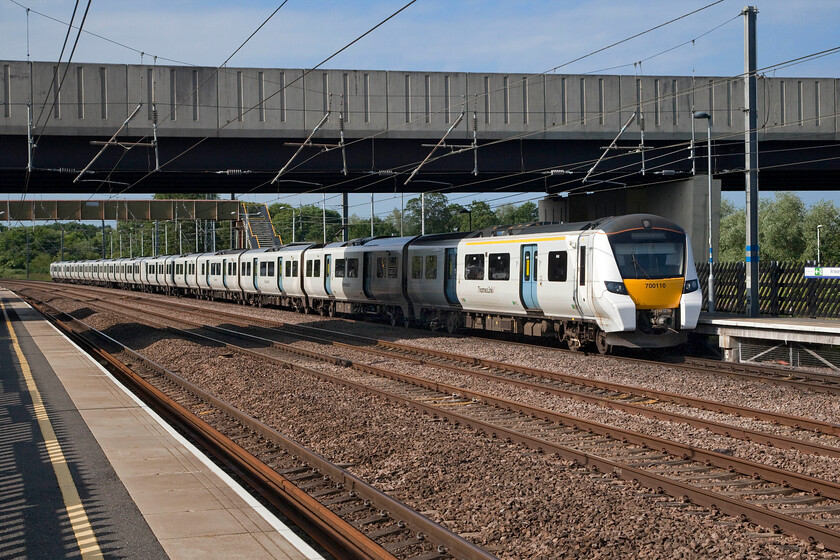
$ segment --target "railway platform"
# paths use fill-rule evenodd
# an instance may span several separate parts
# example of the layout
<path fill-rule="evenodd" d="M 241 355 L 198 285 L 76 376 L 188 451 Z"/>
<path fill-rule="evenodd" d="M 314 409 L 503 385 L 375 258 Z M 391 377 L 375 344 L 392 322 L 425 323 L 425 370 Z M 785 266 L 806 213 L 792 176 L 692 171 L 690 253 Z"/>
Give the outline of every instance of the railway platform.
<path fill-rule="evenodd" d="M 736 362 L 770 361 L 784 365 L 824 367 L 840 372 L 840 320 L 832 319 L 778 317 L 747 317 L 742 315 L 710 314 L 703 312 L 700 316 L 696 330 L 698 334 L 716 336 L 725 360 Z"/>
<path fill-rule="evenodd" d="M 53 558 L 213 559 L 230 558 L 310 560 L 323 557 L 137 399 L 117 384 L 110 374 L 15 295 L 0 286 L 0 502 L 0 557 Z"/>

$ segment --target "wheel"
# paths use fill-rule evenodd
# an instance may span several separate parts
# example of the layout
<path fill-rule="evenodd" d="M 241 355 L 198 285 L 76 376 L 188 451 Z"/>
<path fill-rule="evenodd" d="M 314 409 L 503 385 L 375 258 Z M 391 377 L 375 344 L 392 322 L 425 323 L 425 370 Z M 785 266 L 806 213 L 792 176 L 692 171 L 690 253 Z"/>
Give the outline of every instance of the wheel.
<path fill-rule="evenodd" d="M 336 309 L 335 304 L 331 302 L 328 306 L 328 308 L 327 313 L 329 317 L 334 317 L 336 314 Z"/>
<path fill-rule="evenodd" d="M 613 348 L 607 342 L 607 338 L 605 332 L 599 329 L 596 334 L 595 339 L 595 345 L 597 349 L 600 354 L 609 354 Z"/>

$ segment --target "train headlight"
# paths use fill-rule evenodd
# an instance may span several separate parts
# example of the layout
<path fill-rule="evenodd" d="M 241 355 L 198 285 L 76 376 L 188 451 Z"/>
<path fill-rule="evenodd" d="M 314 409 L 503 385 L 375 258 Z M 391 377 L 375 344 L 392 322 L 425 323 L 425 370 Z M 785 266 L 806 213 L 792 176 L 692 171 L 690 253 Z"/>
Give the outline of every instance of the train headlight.
<path fill-rule="evenodd" d="M 624 295 L 628 295 L 627 288 L 623 282 L 616 282 L 606 281 L 605 285 L 608 292 Z"/>
<path fill-rule="evenodd" d="M 684 285 L 683 293 L 690 293 L 695 291 L 699 289 L 699 281 L 695 279 L 691 280 L 687 280 Z"/>

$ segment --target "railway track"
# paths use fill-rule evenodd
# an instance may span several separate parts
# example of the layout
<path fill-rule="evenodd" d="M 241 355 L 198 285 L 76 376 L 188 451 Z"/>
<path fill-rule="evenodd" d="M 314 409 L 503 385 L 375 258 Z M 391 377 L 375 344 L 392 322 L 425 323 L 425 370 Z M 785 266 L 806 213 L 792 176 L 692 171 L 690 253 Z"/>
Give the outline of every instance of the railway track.
<path fill-rule="evenodd" d="M 460 374 L 511 384 L 525 389 L 544 392 L 655 419 L 688 424 L 718 434 L 784 449 L 795 449 L 802 452 L 830 457 L 840 457 L 840 425 L 753 408 L 734 405 L 643 388 L 594 380 L 584 377 L 519 366 L 447 352 L 433 350 L 323 329 L 244 316 L 240 314 L 213 310 L 213 317 L 241 323 L 244 328 L 252 328 L 254 323 L 283 331 L 263 331 L 258 338 L 275 342 L 278 335 L 289 336 L 390 358 L 398 357 L 418 364 L 438 367 Z M 773 424 L 777 432 L 784 425 L 783 433 L 737 427 L 731 423 L 720 422 L 656 408 L 659 403 L 670 403 L 692 408 L 717 412 L 737 417 L 750 417 Z M 161 312 L 146 311 L 151 315 L 164 319 L 172 319 L 171 307 L 198 317 L 190 321 L 181 313 L 177 319 L 194 327 L 209 328 L 204 319 L 206 309 L 188 304 L 127 296 L 120 294 L 116 298 L 143 301 L 147 305 L 164 308 Z M 131 305 L 111 302 L 124 311 L 131 309 Z"/>
<path fill-rule="evenodd" d="M 267 500 L 300 526 L 337 558 L 429 560 L 468 559 L 493 559 L 490 554 L 366 483 L 343 468 L 334 464 L 213 396 L 118 341 L 65 313 L 46 304 L 29 302 L 61 329 L 107 365 L 159 412 L 186 432 L 243 479 Z"/>
<path fill-rule="evenodd" d="M 628 480 L 636 480 L 651 488 L 735 515 L 744 516 L 769 528 L 780 529 L 804 539 L 820 542 L 834 550 L 840 549 L 840 485 L 685 445 L 569 416 L 449 385 L 365 364 L 349 363 L 351 374 L 337 376 L 303 367 L 278 357 L 273 357 L 208 336 L 182 331 L 183 335 L 228 347 L 342 385 L 372 392 L 386 399 L 397 401 L 437 417 L 442 417 L 547 452 L 552 452 Z"/>

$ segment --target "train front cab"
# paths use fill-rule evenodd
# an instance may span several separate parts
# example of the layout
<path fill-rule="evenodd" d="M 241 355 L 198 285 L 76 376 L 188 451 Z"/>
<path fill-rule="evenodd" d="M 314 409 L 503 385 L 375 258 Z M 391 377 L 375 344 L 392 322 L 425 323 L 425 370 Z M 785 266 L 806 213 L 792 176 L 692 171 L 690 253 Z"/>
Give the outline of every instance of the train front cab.
<path fill-rule="evenodd" d="M 685 341 L 689 330 L 696 326 L 702 300 L 695 268 L 691 258 L 691 247 L 685 231 L 677 225 L 660 217 L 649 215 L 629 215 L 605 221 L 596 232 L 581 236 L 578 242 L 578 302 L 591 312 L 605 336 L 595 342 L 602 351 L 603 344 L 644 348 L 675 346 Z"/>

